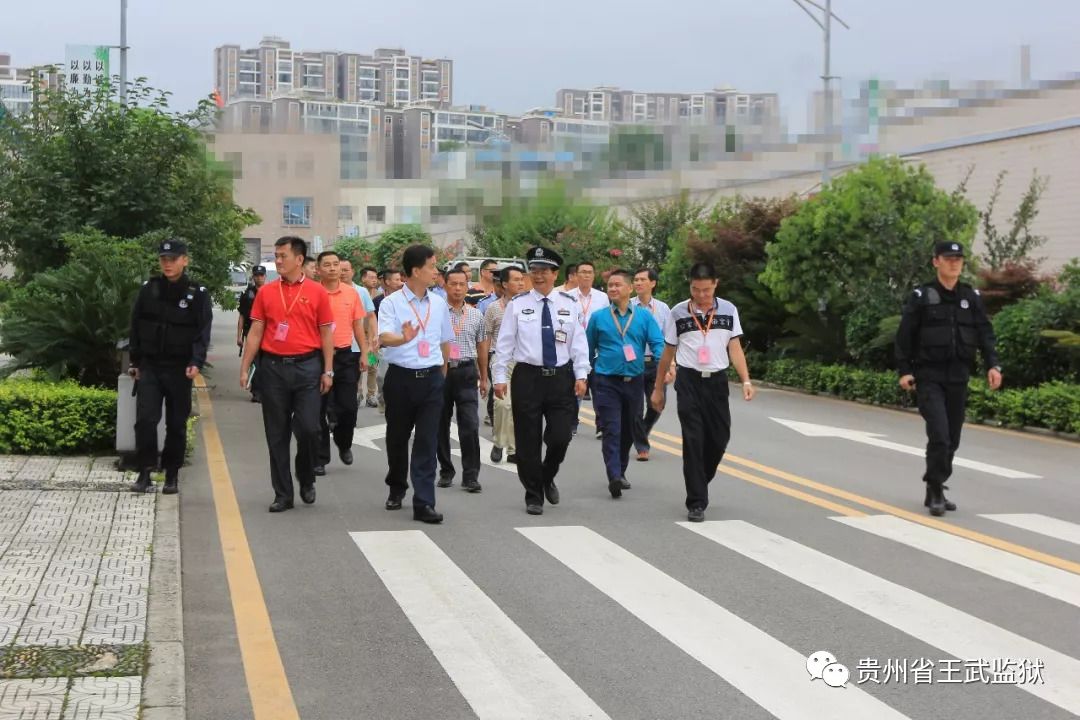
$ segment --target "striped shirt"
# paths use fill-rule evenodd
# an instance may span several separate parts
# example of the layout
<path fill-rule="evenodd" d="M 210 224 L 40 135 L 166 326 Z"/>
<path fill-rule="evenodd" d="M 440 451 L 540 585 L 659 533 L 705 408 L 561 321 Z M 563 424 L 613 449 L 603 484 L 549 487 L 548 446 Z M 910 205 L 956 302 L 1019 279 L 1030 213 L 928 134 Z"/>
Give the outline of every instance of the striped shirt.
<path fill-rule="evenodd" d="M 477 345 L 488 338 L 483 316 L 475 306 L 465 303 L 460 311 L 454 307 L 449 307 L 451 325 L 453 329 L 454 337 L 451 341 L 451 359 L 477 359 Z M 454 348 L 455 344 L 460 350 L 460 356 L 456 358 Z"/>
<path fill-rule="evenodd" d="M 501 300 L 496 300 L 488 305 L 484 315 L 485 329 L 487 335 L 491 340 L 491 352 L 494 352 L 505 311 L 505 308 Z"/>

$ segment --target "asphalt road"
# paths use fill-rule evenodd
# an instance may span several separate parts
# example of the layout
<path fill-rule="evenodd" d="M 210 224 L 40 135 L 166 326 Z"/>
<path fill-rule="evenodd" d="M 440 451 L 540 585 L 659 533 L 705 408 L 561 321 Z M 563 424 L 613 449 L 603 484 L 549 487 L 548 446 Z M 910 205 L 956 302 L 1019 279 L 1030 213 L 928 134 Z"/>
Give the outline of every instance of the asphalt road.
<path fill-rule="evenodd" d="M 708 523 L 686 527 L 674 398 L 658 424 L 651 461 L 630 464 L 631 490 L 611 500 L 588 410 L 558 479 L 563 501 L 540 517 L 527 516 L 514 468 L 483 466 L 479 496 L 454 487 L 437 491 L 443 526 L 416 524 L 408 510 L 387 513 L 381 414 L 362 408 L 359 421 L 376 449 L 358 444 L 351 468 L 334 461 L 317 484 L 317 503 L 274 516 L 260 410 L 238 387 L 233 313 L 218 314 L 208 391 L 215 429 L 225 452 L 219 458 L 201 434 L 195 462 L 182 476 L 182 543 L 189 719 L 228 719 L 585 718 L 1067 718 L 1080 712 L 1080 444 L 968 425 L 958 456 L 975 464 L 956 468 L 949 495 L 960 507 L 942 519 L 929 518 L 922 506 L 921 456 L 924 435 L 918 415 L 766 389 L 751 403 L 732 399 L 733 431 L 729 453 L 712 485 Z M 846 687 L 830 687 L 807 672 L 806 657 L 826 650 L 851 673 Z M 234 492 L 248 547 L 238 549 L 229 521 L 225 490 Z M 235 567 L 249 547 L 258 579 L 254 588 Z M 236 619 L 258 617 L 265 601 L 273 636 Z M 262 671 L 275 651 L 282 658 L 283 679 Z"/>

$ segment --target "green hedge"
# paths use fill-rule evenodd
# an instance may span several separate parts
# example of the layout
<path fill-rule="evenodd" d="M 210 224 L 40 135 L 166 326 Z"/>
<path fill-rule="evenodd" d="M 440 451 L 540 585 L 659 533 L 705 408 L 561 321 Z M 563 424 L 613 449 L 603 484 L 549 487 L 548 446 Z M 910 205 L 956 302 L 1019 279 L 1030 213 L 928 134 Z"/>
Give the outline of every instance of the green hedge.
<path fill-rule="evenodd" d="M 115 446 L 115 433 L 117 393 L 111 390 L 83 387 L 73 382 L 50 383 L 27 380 L 10 380 L 0 383 L 0 454 L 89 454 L 112 451 Z"/>
<path fill-rule="evenodd" d="M 972 378 L 967 413 L 969 420 L 996 423 L 1010 427 L 1037 427 L 1065 433 L 1080 434 L 1080 385 L 1056 381 L 1034 387 L 991 391 L 984 380 Z M 750 356 L 751 372 L 756 379 L 769 383 L 868 403 L 905 407 L 914 407 L 914 395 L 900 389 L 896 372 L 868 370 L 851 366 L 829 365 L 790 359 L 766 360 L 759 356 Z"/>

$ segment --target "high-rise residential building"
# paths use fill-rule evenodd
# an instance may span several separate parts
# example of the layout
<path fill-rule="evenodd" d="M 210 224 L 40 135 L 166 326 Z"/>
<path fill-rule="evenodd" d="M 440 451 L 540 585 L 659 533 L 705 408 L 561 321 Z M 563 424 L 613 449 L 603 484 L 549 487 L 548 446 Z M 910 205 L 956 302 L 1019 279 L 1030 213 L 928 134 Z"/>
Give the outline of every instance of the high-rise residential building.
<path fill-rule="evenodd" d="M 624 123 L 657 124 L 687 122 L 700 122 L 713 125 L 771 126 L 778 123 L 779 115 L 777 94 L 771 93 L 743 93 L 730 88 L 722 88 L 694 93 L 642 92 L 602 86 L 590 89 L 562 89 L 557 92 L 555 105 L 566 118 Z"/>
<path fill-rule="evenodd" d="M 288 41 L 275 37 L 265 37 L 256 48 L 243 49 L 238 45 L 224 45 L 215 49 L 215 86 L 224 104 L 239 99 L 272 100 L 283 97 L 337 100 L 349 103 L 374 103 L 389 107 L 401 107 L 420 101 L 452 102 L 452 61 L 448 59 L 431 60 L 408 54 L 402 49 L 380 48 L 370 55 L 338 51 L 301 51 L 292 49 Z"/>
<path fill-rule="evenodd" d="M 39 87 L 59 87 L 63 80 L 55 68 L 41 67 L 18 68 L 14 66 L 10 53 L 0 53 L 0 111 L 15 115 L 19 115 L 28 111 L 32 104 L 36 81 Z"/>

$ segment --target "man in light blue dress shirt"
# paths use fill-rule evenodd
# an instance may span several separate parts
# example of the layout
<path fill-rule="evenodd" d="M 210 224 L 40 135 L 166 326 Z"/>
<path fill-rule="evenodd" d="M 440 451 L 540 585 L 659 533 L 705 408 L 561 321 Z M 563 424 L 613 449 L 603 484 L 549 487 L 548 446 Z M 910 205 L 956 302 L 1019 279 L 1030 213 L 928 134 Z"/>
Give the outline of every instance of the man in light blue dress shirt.
<path fill-rule="evenodd" d="M 440 523 L 444 517 L 435 510 L 435 483 L 439 422 L 443 401 L 443 388 L 448 367 L 449 343 L 454 337 L 446 301 L 428 289 L 438 271 L 433 248 L 415 244 L 404 251 L 402 260 L 406 281 L 401 290 L 386 296 L 381 303 L 378 314 L 380 343 L 387 368 L 383 389 L 386 407 L 388 472 L 386 478 L 389 494 L 385 507 L 389 510 L 400 509 L 408 487 L 407 474 L 412 480 L 414 519 L 428 523 Z M 408 439 L 416 428 L 410 461 Z"/>

